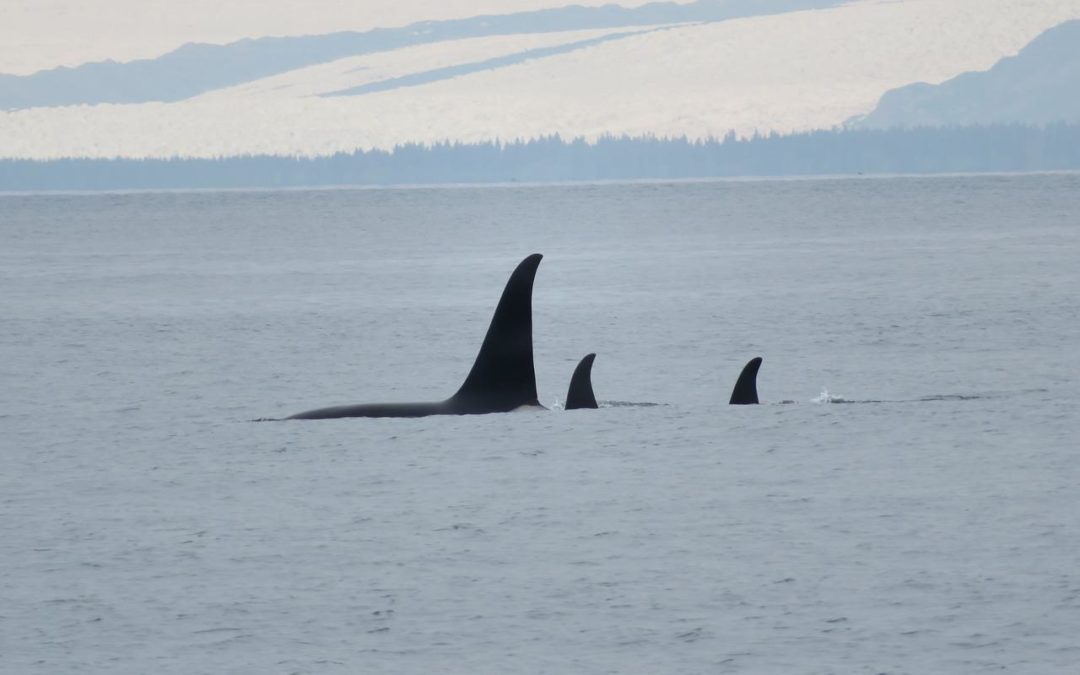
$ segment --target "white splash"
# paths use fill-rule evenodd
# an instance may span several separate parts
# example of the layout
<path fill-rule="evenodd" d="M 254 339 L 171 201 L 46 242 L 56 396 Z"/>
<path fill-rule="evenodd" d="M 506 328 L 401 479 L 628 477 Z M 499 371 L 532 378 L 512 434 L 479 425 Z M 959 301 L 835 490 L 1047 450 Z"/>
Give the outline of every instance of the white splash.
<path fill-rule="evenodd" d="M 827 387 L 823 387 L 822 391 L 818 397 L 811 399 L 812 403 L 820 404 L 843 403 L 848 402 L 848 399 L 842 396 L 829 394 Z"/>

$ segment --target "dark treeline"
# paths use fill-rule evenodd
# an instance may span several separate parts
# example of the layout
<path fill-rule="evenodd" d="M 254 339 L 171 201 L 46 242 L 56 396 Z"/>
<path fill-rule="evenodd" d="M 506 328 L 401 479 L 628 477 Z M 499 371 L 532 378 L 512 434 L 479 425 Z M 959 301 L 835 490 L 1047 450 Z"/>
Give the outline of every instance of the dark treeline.
<path fill-rule="evenodd" d="M 1040 128 L 1015 125 L 980 127 L 877 130 L 828 130 L 789 135 L 704 140 L 610 137 L 591 145 L 581 140 L 566 141 L 556 136 L 523 142 L 466 144 L 404 145 L 391 152 L 369 151 L 315 158 L 248 156 L 208 159 L 131 160 L 127 159 L 0 160 L 0 191 L 277 187 L 344 185 L 390 185 L 498 182 L 529 182 L 894 173 L 927 173 L 1080 170 L 1080 124 L 1058 124 Z"/>

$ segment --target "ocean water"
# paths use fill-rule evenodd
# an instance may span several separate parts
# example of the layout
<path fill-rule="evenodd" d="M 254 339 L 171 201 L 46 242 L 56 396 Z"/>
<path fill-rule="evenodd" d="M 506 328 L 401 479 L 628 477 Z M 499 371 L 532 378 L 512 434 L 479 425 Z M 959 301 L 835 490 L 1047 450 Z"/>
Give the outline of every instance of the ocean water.
<path fill-rule="evenodd" d="M 1046 175 L 411 189 L 0 196 L 0 673 L 95 673 L 530 673 L 1075 673 L 1080 663 L 1080 301 L 1080 175 Z M 553 411 L 407 420 L 251 421 L 339 403 L 441 399 L 454 391 L 468 371 L 506 278 L 521 257 L 544 252 L 534 292 L 534 343 L 540 397 Z M 596 351 L 593 379 L 600 410 L 558 411 L 576 361 Z M 759 354 L 761 406 L 725 405 L 742 364 Z"/>

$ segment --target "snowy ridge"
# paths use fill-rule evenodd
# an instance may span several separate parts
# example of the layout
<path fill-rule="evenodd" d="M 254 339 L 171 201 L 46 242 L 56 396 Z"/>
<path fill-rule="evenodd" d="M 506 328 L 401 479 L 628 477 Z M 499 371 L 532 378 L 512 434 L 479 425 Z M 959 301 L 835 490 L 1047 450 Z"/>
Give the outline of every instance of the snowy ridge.
<path fill-rule="evenodd" d="M 59 66 L 74 67 L 88 62 L 112 60 L 121 62 L 156 57 L 188 43 L 223 44 L 249 38 L 269 36 L 319 35 L 339 31 L 358 31 L 401 26 L 421 21 L 443 21 L 475 16 L 542 10 L 574 5 L 588 7 L 611 5 L 636 8 L 649 0 L 443 0 L 436 3 L 420 0 L 365 0 L 361 3 L 342 0 L 188 0 L 180 4 L 171 0 L 97 0 L 92 3 L 73 3 L 68 0 L 10 0 L 4 4 L 4 19 L 0 24 L 0 73 L 24 75 Z M 690 0 L 669 0 L 674 4 L 684 4 Z"/>
<path fill-rule="evenodd" d="M 0 74 L 0 110 L 82 104 L 164 102 L 179 101 L 214 90 L 344 58 L 472 38 L 553 33 L 592 29 L 643 28 L 684 23 L 710 22 L 840 5 L 847 0 L 697 0 L 685 5 L 655 2 L 636 8 L 609 4 L 602 7 L 572 6 L 496 15 L 484 15 L 445 21 L 421 21 L 397 28 L 378 28 L 367 31 L 338 31 L 324 35 L 269 37 L 243 40 L 222 45 L 190 43 L 159 57 L 128 62 L 93 62 L 74 68 L 54 68 L 23 77 Z"/>

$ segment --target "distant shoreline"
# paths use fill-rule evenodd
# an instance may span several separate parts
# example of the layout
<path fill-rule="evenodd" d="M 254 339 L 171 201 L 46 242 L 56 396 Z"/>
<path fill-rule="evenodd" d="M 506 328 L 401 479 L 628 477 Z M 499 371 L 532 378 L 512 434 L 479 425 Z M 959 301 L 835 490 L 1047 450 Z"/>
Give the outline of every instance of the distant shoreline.
<path fill-rule="evenodd" d="M 0 159 L 0 194 L 229 190 L 464 187 L 732 180 L 834 179 L 909 176 L 1032 174 L 1080 171 L 1080 123 L 1061 123 L 1040 127 L 1015 125 L 877 130 L 829 130 L 792 134 L 704 140 L 612 137 L 589 143 L 552 137 L 508 143 L 405 145 L 391 152 L 379 150 L 310 158 L 266 156 L 245 156 L 214 159 Z"/>
<path fill-rule="evenodd" d="M 326 185 L 270 187 L 261 186 L 245 187 L 183 187 L 161 188 L 124 188 L 89 190 L 57 190 L 11 191 L 0 188 L 0 198 L 47 196 L 95 196 L 153 194 L 299 192 L 447 190 L 496 189 L 542 189 L 546 188 L 633 185 L 678 185 L 685 184 L 794 182 L 864 180 L 975 178 L 1014 178 L 1048 176 L 1080 176 L 1080 168 L 1075 169 L 1053 170 L 919 173 L 828 174 L 814 175 L 702 177 L 695 178 L 590 180 L 569 181 L 465 183 Z"/>

